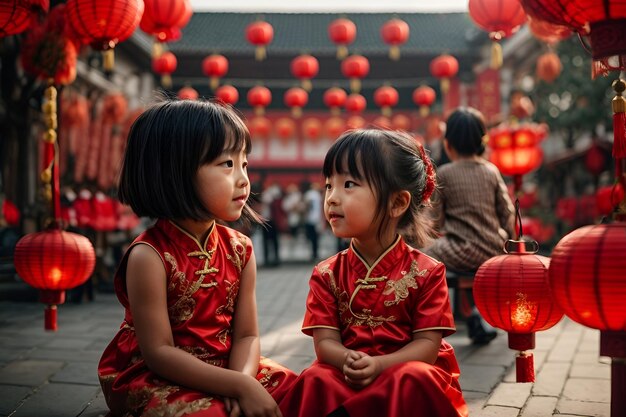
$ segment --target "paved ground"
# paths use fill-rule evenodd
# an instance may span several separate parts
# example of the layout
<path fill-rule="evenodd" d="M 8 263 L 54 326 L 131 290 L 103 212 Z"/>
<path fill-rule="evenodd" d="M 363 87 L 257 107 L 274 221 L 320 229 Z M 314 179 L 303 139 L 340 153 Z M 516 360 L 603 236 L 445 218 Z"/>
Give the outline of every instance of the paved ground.
<path fill-rule="evenodd" d="M 0 416 L 31 417 L 93 417 L 106 415 L 107 409 L 100 392 L 96 372 L 97 363 L 104 348 L 119 327 L 123 312 L 113 294 L 97 293 L 95 301 L 79 304 L 67 303 L 59 307 L 59 331 L 46 333 L 43 329 L 43 306 L 37 303 L 19 302 L 0 302 Z M 461 384 L 473 417 L 610 416 L 610 367 L 606 358 L 599 358 L 599 333 L 565 319 L 552 329 L 537 334 L 537 346 L 535 353 L 536 383 L 515 383 L 514 352 L 508 349 L 506 336 L 503 332 L 487 347 L 470 346 L 463 323 L 458 324 L 458 332 L 447 338 L 455 348 L 461 367 Z M 311 264 L 291 264 L 275 268 L 258 268 L 258 306 L 263 355 L 270 357 L 299 372 L 310 363 L 314 356 L 311 339 L 301 334 L 300 330 Z"/>

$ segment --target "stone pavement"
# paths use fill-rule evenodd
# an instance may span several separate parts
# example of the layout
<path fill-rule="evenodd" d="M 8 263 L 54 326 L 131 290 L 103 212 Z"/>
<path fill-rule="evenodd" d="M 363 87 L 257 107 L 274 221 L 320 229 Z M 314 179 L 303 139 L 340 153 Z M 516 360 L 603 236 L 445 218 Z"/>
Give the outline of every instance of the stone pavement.
<path fill-rule="evenodd" d="M 100 355 L 119 327 L 123 312 L 113 294 L 97 293 L 95 301 L 79 304 L 69 303 L 59 306 L 59 331 L 46 333 L 43 329 L 43 304 L 23 302 L 0 302 L 0 416 L 29 417 L 89 417 L 104 416 L 107 410 L 98 385 L 96 369 Z M 506 336 L 503 332 L 489 346 L 477 347 L 470 345 L 463 323 L 458 323 L 458 332 L 447 339 L 455 348 L 461 367 L 461 385 L 470 408 L 470 415 L 479 417 L 610 416 L 610 368 L 608 360 L 599 357 L 599 332 L 579 325 L 565 319 L 552 329 L 538 333 L 535 354 L 536 383 L 515 383 L 514 351 L 508 350 Z M 262 353 L 298 372 L 314 359 L 311 339 L 300 332 L 300 328 L 308 286 L 307 282 L 312 266 L 308 264 L 291 264 L 276 268 L 259 267 L 257 293 L 260 329 L 262 336 Z"/>

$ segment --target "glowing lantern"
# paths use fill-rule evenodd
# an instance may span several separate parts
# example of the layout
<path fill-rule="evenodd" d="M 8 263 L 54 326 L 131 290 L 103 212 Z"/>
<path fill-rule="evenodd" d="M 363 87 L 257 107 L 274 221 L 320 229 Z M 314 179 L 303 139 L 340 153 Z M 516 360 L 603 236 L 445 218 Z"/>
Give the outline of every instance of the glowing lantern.
<path fill-rule="evenodd" d="M 349 117 L 346 121 L 346 125 L 348 129 L 359 129 L 363 128 L 367 124 L 366 120 L 362 117 L 357 115 L 354 115 Z"/>
<path fill-rule="evenodd" d="M 4 220 L 8 226 L 18 226 L 21 218 L 21 214 L 19 210 L 16 205 L 9 200 L 5 199 L 2 203 L 2 216 Z"/>
<path fill-rule="evenodd" d="M 370 67 L 369 60 L 363 56 L 359 55 L 353 55 L 344 59 L 341 64 L 341 70 L 344 76 L 350 80 L 351 93 L 358 93 L 361 88 L 361 79 L 365 77 L 369 73 Z"/>
<path fill-rule="evenodd" d="M 186 86 L 180 89 L 177 94 L 178 98 L 182 100 L 196 100 L 199 96 L 198 92 L 196 90 L 191 87 Z"/>
<path fill-rule="evenodd" d="M 19 1 L 15 0 L 0 3 L 0 38 L 17 34 L 22 32 L 29 28 L 32 24 L 36 22 L 36 18 L 39 13 L 47 13 L 49 9 L 49 0 L 25 0 Z"/>
<path fill-rule="evenodd" d="M 357 93 L 353 93 L 348 95 L 344 104 L 345 108 L 349 113 L 354 114 L 358 114 L 364 111 L 367 105 L 367 101 L 366 101 L 365 97 Z"/>
<path fill-rule="evenodd" d="M 436 78 L 440 80 L 440 86 L 442 94 L 446 94 L 449 90 L 450 80 L 452 78 L 458 73 L 459 67 L 458 60 L 451 55 L 445 55 L 445 54 L 437 57 L 431 61 L 429 68 L 432 75 Z"/>
<path fill-rule="evenodd" d="M 302 123 L 302 133 L 304 137 L 309 139 L 315 141 L 321 137 L 322 131 L 322 124 L 320 120 L 316 118 L 311 117 L 306 119 Z"/>
<path fill-rule="evenodd" d="M 93 49 L 105 51 L 104 56 L 104 69 L 109 72 L 113 70 L 114 62 L 113 50 L 118 43 L 123 41 L 130 37 L 139 24 L 144 11 L 144 2 L 140 0 L 113 0 L 104 2 L 99 0 L 68 0 L 66 9 L 68 30 L 71 37 L 81 44 L 90 44 Z"/>
<path fill-rule="evenodd" d="M 168 51 L 162 54 L 158 57 L 153 59 L 152 64 L 153 71 L 161 76 L 161 84 L 166 88 L 170 88 L 172 84 L 171 75 L 177 68 L 177 58 L 173 53 Z"/>
<path fill-rule="evenodd" d="M 284 95 L 284 101 L 285 105 L 291 108 L 293 117 L 297 118 L 301 117 L 302 113 L 302 108 L 307 104 L 309 97 L 307 92 L 302 88 L 294 87 L 287 90 Z"/>
<path fill-rule="evenodd" d="M 626 342 L 626 310 L 623 303 L 626 298 L 626 258 L 623 253 L 626 248 L 626 224 L 621 221 L 610 224 L 602 224 L 582 227 L 572 232 L 559 241 L 553 250 L 549 273 L 550 285 L 556 301 L 569 318 L 583 325 L 600 330 L 600 356 L 612 357 L 611 374 L 611 417 L 626 416 Z M 623 220 L 624 213 L 620 212 L 615 218 Z"/>
<path fill-rule="evenodd" d="M 273 39 L 274 33 L 272 25 L 263 21 L 257 21 L 248 25 L 246 29 L 246 35 L 248 42 L 255 46 L 255 58 L 258 62 L 264 60 L 266 56 L 266 46 L 271 43 Z"/>
<path fill-rule="evenodd" d="M 267 107 L 271 102 L 272 98 L 271 91 L 267 88 L 263 86 L 257 86 L 250 89 L 247 94 L 247 100 L 249 105 L 253 107 L 257 116 L 260 116 L 264 114 L 265 107 Z"/>
<path fill-rule="evenodd" d="M 202 66 L 202 70 L 205 75 L 211 79 L 209 84 L 211 89 L 214 90 L 219 86 L 219 79 L 225 75 L 228 71 L 229 65 L 228 59 L 224 56 L 219 54 L 211 54 L 203 59 Z"/>
<path fill-rule="evenodd" d="M 228 85 L 223 85 L 216 90 L 215 94 L 216 98 L 226 104 L 235 105 L 239 99 L 239 95 L 238 91 L 234 86 Z"/>
<path fill-rule="evenodd" d="M 405 44 L 409 37 L 410 31 L 409 25 L 405 21 L 395 18 L 386 22 L 381 29 L 381 37 L 386 44 L 390 45 L 389 56 L 392 60 L 398 60 L 400 57 L 400 50 L 399 45 Z"/>
<path fill-rule="evenodd" d="M 55 229 L 45 231 L 29 234 L 20 239 L 16 245 L 14 262 L 16 270 L 21 278 L 27 283 L 40 291 L 40 301 L 47 305 L 45 312 L 45 330 L 57 330 L 57 305 L 65 302 L 65 290 L 73 288 L 85 282 L 93 271 L 95 264 L 95 251 L 89 240 L 84 236 Z"/>
<path fill-rule="evenodd" d="M 267 139 L 271 132 L 272 125 L 269 119 L 265 117 L 259 116 L 251 119 L 248 124 L 248 128 L 250 132 L 251 138 L 256 138 Z"/>
<path fill-rule="evenodd" d="M 568 27 L 551 23 L 539 19 L 535 19 L 528 15 L 528 27 L 534 37 L 550 45 L 553 45 L 562 40 L 571 36 L 572 32 Z"/>
<path fill-rule="evenodd" d="M 536 73 L 538 78 L 548 83 L 552 83 L 560 74 L 562 69 L 562 65 L 560 60 L 557 54 L 553 52 L 548 52 L 543 54 L 538 58 L 536 68 Z"/>
<path fill-rule="evenodd" d="M 431 87 L 427 86 L 420 86 L 413 91 L 412 98 L 414 103 L 419 106 L 419 110 L 421 117 L 427 117 L 430 111 L 430 107 L 434 102 L 436 98 L 436 93 Z"/>
<path fill-rule="evenodd" d="M 193 12 L 189 0 L 144 0 L 145 9 L 139 25 L 140 29 L 146 33 L 154 36 L 155 42 L 153 49 L 153 57 L 158 57 L 162 52 L 162 48 L 161 43 L 179 40 L 181 37 L 181 30 L 189 21 Z"/>
<path fill-rule="evenodd" d="M 381 107 L 381 111 L 384 116 L 389 117 L 392 111 L 392 107 L 396 106 L 399 100 L 399 96 L 398 91 L 394 88 L 390 86 L 382 86 L 375 90 L 374 95 L 374 100 L 377 106 Z"/>
<path fill-rule="evenodd" d="M 324 125 L 324 129 L 328 138 L 335 139 L 346 130 L 346 125 L 343 119 L 339 117 L 331 117 L 326 121 Z"/>
<path fill-rule="evenodd" d="M 534 382 L 533 355 L 525 351 L 535 348 L 535 332 L 551 328 L 562 318 L 563 312 L 552 300 L 548 279 L 549 258 L 535 254 L 538 247 L 537 242 L 509 241 L 505 246 L 505 254 L 491 258 L 480 266 L 475 275 L 473 291 L 476 306 L 485 320 L 493 326 L 505 330 L 508 334 L 509 348 L 520 351 L 516 359 L 516 382 Z M 535 246 L 528 250 L 529 243 Z"/>
<path fill-rule="evenodd" d="M 292 138 L 296 131 L 296 123 L 290 118 L 284 117 L 277 120 L 274 125 L 274 130 L 276 134 L 280 139 L 285 140 Z"/>
<path fill-rule="evenodd" d="M 336 87 L 331 87 L 324 92 L 323 99 L 325 105 L 330 108 L 332 114 L 336 116 L 340 113 L 340 109 L 344 106 L 347 98 L 347 93 L 343 89 Z"/>
<path fill-rule="evenodd" d="M 357 31 L 356 26 L 351 20 L 344 18 L 340 18 L 331 22 L 328 28 L 328 34 L 332 42 L 337 45 L 337 50 L 336 54 L 337 58 L 342 60 L 348 56 L 348 50 L 347 45 L 351 44 L 355 40 Z"/>
<path fill-rule="evenodd" d="M 379 116 L 373 120 L 372 123 L 375 126 L 381 129 L 387 130 L 391 130 L 392 128 L 392 124 L 390 118 L 386 116 Z"/>
<path fill-rule="evenodd" d="M 601 148 L 601 147 L 594 143 L 585 154 L 584 164 L 588 171 L 594 176 L 598 176 L 609 167 L 606 166 L 607 160 L 605 153 Z"/>
<path fill-rule="evenodd" d="M 470 16 L 475 23 L 482 29 L 488 32 L 489 36 L 493 43 L 492 48 L 491 67 L 497 69 L 501 67 L 502 63 L 502 50 L 499 41 L 515 33 L 526 21 L 526 15 L 520 4 L 519 0 L 469 0 L 468 7 Z"/>
<path fill-rule="evenodd" d="M 290 66 L 290 70 L 293 76 L 301 80 L 302 88 L 308 92 L 310 92 L 312 88 L 311 78 L 313 78 L 319 73 L 319 62 L 313 55 L 300 55 L 292 60 Z"/>
<path fill-rule="evenodd" d="M 391 121 L 392 127 L 395 130 L 409 131 L 411 127 L 411 119 L 407 116 L 403 114 L 397 114 L 392 117 Z"/>

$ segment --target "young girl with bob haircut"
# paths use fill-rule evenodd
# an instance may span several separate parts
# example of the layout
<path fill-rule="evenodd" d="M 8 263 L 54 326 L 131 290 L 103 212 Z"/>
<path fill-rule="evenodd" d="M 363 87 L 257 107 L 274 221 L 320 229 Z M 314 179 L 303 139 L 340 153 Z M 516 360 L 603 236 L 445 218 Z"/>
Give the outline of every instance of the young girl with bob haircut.
<path fill-rule="evenodd" d="M 113 415 L 154 416 L 282 416 L 276 402 L 288 389 L 295 376 L 292 372 L 266 359 L 260 359 L 255 293 L 256 264 L 250 238 L 218 223 L 235 221 L 242 215 L 253 220 L 259 218 L 246 204 L 251 189 L 247 174 L 247 155 L 251 149 L 249 131 L 232 109 L 216 103 L 185 100 L 160 102 L 138 116 L 130 131 L 119 184 L 120 201 L 130 205 L 137 215 L 158 219 L 156 224 L 136 238 L 123 257 L 114 280 L 116 295 L 125 309 L 125 316 L 119 331 L 102 355 L 98 369 L 99 377 L 107 404 Z"/>
<path fill-rule="evenodd" d="M 302 417 L 339 416 L 403 416 L 444 417 L 467 416 L 468 412 L 458 381 L 459 369 L 452 347 L 441 338 L 456 332 L 449 304 L 444 265 L 406 244 L 399 232 L 408 230 L 417 244 L 423 244 L 428 231 L 422 218 L 435 184 L 434 169 L 423 148 L 409 134 L 379 130 L 357 130 L 345 133 L 332 145 L 324 160 L 323 173 L 326 178 L 324 213 L 336 237 L 351 238 L 350 247 L 320 263 L 313 269 L 302 331 L 313 337 L 317 360 L 300 375 L 280 404 L 285 416 Z"/>

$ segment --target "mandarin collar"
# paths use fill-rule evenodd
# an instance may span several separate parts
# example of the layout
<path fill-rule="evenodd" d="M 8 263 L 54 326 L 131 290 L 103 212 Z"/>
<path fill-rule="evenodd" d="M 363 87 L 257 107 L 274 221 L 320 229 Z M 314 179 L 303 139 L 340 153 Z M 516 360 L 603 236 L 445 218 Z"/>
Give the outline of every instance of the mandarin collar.
<path fill-rule="evenodd" d="M 216 222 L 213 223 L 205 241 L 201 242 L 189 232 L 182 227 L 170 220 L 163 219 L 159 219 L 156 224 L 157 227 L 164 231 L 166 235 L 172 238 L 178 244 L 182 246 L 185 250 L 194 251 L 200 250 L 206 252 L 213 250 L 216 247 L 217 243 Z"/>
<path fill-rule="evenodd" d="M 381 273 L 397 266 L 403 254 L 403 249 L 405 246 L 403 238 L 399 235 L 397 235 L 396 239 L 374 262 L 370 267 L 367 263 L 358 253 L 351 242 L 348 251 L 348 258 L 351 265 L 359 275 L 369 275 L 376 271 L 381 271 Z"/>

